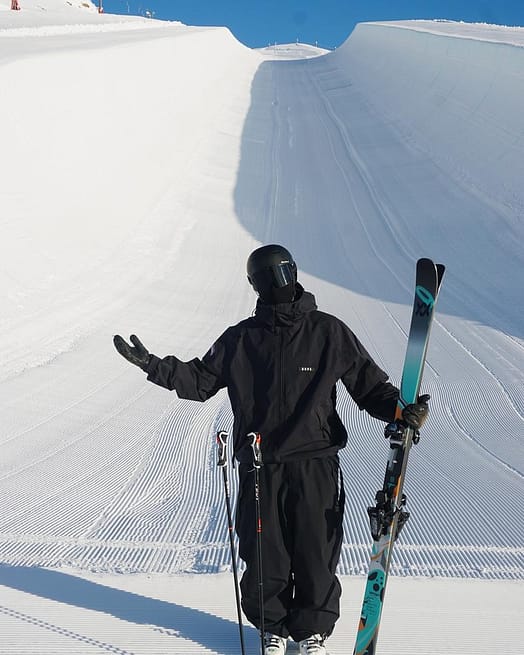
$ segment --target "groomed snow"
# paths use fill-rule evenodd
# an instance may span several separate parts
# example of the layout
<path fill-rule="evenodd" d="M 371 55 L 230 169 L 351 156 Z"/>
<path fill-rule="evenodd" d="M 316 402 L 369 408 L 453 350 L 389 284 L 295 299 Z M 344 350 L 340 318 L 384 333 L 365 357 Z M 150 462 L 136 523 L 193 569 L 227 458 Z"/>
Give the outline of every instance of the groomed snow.
<path fill-rule="evenodd" d="M 316 294 L 320 307 L 345 319 L 394 381 L 398 382 L 408 328 L 415 259 L 427 255 L 448 265 L 422 386 L 431 394 L 431 418 L 410 462 L 406 490 L 412 516 L 397 546 L 379 646 L 381 654 L 521 653 L 524 630 L 519 612 L 524 574 L 522 508 L 524 464 L 524 322 L 522 317 L 524 174 L 524 29 L 425 21 L 360 24 L 342 47 L 330 53 L 300 43 L 250 51 L 223 28 L 201 28 L 125 16 L 99 15 L 91 2 L 22 0 L 19 13 L 0 5 L 0 290 L 0 446 L 0 653 L 238 653 L 221 481 L 215 465 L 214 432 L 232 427 L 229 404 L 223 391 L 206 404 L 185 402 L 149 383 L 113 350 L 111 335 L 137 333 L 153 353 L 201 356 L 224 328 L 251 313 L 255 300 L 243 273 L 246 255 L 260 243 L 283 242 L 295 253 L 302 282 Z M 365 509 L 382 481 L 387 446 L 380 423 L 359 412 L 341 388 L 339 408 L 352 436 L 342 455 L 348 498 L 342 559 L 344 613 L 329 646 L 333 655 L 352 649 L 370 542 Z M 256 651 L 256 635 L 248 629 L 250 652 Z"/>

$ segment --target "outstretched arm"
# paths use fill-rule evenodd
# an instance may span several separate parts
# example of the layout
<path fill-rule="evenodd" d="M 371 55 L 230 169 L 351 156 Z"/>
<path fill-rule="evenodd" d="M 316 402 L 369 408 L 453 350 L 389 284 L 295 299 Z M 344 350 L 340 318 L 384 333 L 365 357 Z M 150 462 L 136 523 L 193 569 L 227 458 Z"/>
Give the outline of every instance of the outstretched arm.
<path fill-rule="evenodd" d="M 147 380 L 170 390 L 175 390 L 180 398 L 201 401 L 205 401 L 226 385 L 223 373 L 225 362 L 225 347 L 219 338 L 202 360 L 197 358 L 185 363 L 172 355 L 162 358 L 152 354 L 146 349 L 136 335 L 131 335 L 130 340 L 134 346 L 129 345 L 120 335 L 116 335 L 113 340 L 116 349 L 126 359 L 143 370 L 148 374 Z"/>

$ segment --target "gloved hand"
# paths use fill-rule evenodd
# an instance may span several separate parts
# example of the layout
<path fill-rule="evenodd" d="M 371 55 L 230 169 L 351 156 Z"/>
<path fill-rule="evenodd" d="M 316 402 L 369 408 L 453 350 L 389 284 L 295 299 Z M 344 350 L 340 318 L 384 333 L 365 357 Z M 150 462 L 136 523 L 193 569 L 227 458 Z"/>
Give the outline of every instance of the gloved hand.
<path fill-rule="evenodd" d="M 410 404 L 405 407 L 402 412 L 402 419 L 407 425 L 409 427 L 417 431 L 422 427 L 429 413 L 428 403 L 430 396 L 426 394 L 418 397 L 417 403 Z"/>
<path fill-rule="evenodd" d="M 113 342 L 118 352 L 130 362 L 145 371 L 146 370 L 150 360 L 150 355 L 147 349 L 143 345 L 136 335 L 131 335 L 130 340 L 134 345 L 134 347 L 130 346 L 120 335 L 115 335 L 113 338 Z"/>

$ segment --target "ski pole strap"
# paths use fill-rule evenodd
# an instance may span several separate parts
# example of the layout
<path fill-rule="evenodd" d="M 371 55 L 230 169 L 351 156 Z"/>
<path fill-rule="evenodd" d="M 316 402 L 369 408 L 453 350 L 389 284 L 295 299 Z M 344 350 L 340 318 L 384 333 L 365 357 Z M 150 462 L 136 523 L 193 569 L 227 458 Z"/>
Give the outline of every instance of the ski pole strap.
<path fill-rule="evenodd" d="M 251 439 L 251 446 L 253 451 L 254 465 L 255 469 L 260 469 L 262 465 L 261 441 L 261 437 L 260 433 L 250 432 L 247 437 Z"/>
<path fill-rule="evenodd" d="M 222 467 L 226 466 L 227 460 L 227 443 L 228 433 L 225 431 L 219 431 L 216 436 L 217 448 L 217 466 Z"/>

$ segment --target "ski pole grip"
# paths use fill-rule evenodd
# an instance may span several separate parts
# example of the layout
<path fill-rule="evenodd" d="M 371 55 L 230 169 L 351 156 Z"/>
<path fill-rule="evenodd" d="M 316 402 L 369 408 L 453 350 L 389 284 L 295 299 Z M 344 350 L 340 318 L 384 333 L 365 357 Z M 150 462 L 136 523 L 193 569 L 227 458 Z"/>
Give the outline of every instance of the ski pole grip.
<path fill-rule="evenodd" d="M 226 466 L 227 460 L 227 454 L 226 452 L 227 448 L 227 444 L 228 432 L 224 431 L 219 431 L 216 438 L 218 458 L 217 459 L 217 466 L 222 467 Z"/>
<path fill-rule="evenodd" d="M 260 433 L 251 432 L 247 435 L 251 440 L 251 445 L 253 452 L 254 461 L 254 465 L 255 469 L 260 469 L 262 465 L 261 441 L 261 437 Z"/>

